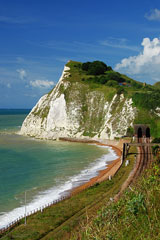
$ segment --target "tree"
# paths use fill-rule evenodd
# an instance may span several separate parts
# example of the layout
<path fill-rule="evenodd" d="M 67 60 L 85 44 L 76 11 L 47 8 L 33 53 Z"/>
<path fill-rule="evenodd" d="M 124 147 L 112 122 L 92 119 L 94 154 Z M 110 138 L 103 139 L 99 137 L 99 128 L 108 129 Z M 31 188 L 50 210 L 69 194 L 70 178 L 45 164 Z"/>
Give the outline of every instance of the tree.
<path fill-rule="evenodd" d="M 113 71 L 112 67 L 111 66 L 107 66 L 107 71 Z"/>
<path fill-rule="evenodd" d="M 107 79 L 110 80 L 114 80 L 120 83 L 120 82 L 124 82 L 124 79 L 122 78 L 120 73 L 112 71 L 110 71 L 106 73 Z"/>
<path fill-rule="evenodd" d="M 94 75 L 100 75 L 105 73 L 106 70 L 107 72 L 107 65 L 104 63 L 100 61 L 95 61 L 93 62 L 87 62 L 82 64 L 82 70 L 86 71 L 89 73 L 87 74 Z"/>
<path fill-rule="evenodd" d="M 96 61 L 92 62 L 89 66 L 88 73 L 92 75 L 97 75 L 104 74 L 107 69 L 107 65 L 104 63 L 100 61 Z"/>
<path fill-rule="evenodd" d="M 89 67 L 91 63 L 92 62 L 85 62 L 87 63 L 83 63 L 82 66 L 82 70 L 87 71 L 88 71 Z"/>

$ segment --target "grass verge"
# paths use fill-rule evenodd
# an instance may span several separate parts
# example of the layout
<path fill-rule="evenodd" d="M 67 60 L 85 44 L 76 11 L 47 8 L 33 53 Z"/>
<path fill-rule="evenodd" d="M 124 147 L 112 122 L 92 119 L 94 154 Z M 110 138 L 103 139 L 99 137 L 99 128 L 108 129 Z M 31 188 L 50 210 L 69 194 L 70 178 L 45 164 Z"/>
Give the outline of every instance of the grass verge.
<path fill-rule="evenodd" d="M 144 174 L 139 179 L 134 186 L 126 191 L 118 202 L 113 203 L 109 206 L 105 205 L 99 210 L 98 214 L 94 220 L 87 225 L 83 225 L 83 231 L 81 228 L 81 233 L 79 233 L 79 239 L 84 240 L 126 240 L 130 240 L 134 239 L 139 240 L 160 240 L 160 206 L 159 202 L 160 190 L 160 157 L 155 161 L 149 169 L 145 170 Z M 78 239 L 73 235 L 72 240 Z"/>
<path fill-rule="evenodd" d="M 126 168 L 124 163 L 114 178 L 110 181 L 108 180 L 92 187 L 76 195 L 69 199 L 63 201 L 59 203 L 44 210 L 41 214 L 41 212 L 27 218 L 27 226 L 24 225 L 24 221 L 21 221 L 20 225 L 16 227 L 11 231 L 1 238 L 2 240 L 17 239 L 26 239 L 26 240 L 30 239 L 34 240 L 39 239 L 70 239 L 71 235 L 77 232 L 82 223 L 86 223 L 90 219 L 96 216 L 98 209 L 109 202 L 112 197 L 118 192 L 121 185 L 125 181 L 133 167 L 134 163 L 134 158 L 135 150 L 131 148 L 129 157 L 130 163 Z"/>

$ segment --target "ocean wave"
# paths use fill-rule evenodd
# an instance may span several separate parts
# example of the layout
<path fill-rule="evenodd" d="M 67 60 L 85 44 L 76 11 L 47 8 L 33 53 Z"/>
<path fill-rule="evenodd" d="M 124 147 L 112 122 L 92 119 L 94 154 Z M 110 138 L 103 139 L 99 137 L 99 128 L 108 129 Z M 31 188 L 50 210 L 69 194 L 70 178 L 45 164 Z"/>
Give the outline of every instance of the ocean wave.
<path fill-rule="evenodd" d="M 103 155 L 95 161 L 94 162 L 90 164 L 77 175 L 75 175 L 71 177 L 65 182 L 51 188 L 47 190 L 40 192 L 39 193 L 31 202 L 27 204 L 26 208 L 28 213 L 38 208 L 42 208 L 43 206 L 52 202 L 66 195 L 66 192 L 69 191 L 75 187 L 76 187 L 96 176 L 97 176 L 99 171 L 105 169 L 108 162 L 115 160 L 117 156 L 115 152 L 111 147 L 105 146 L 100 146 L 96 145 L 99 147 L 104 147 L 108 149 L 109 151 L 108 153 Z M 25 213 L 25 206 L 23 205 L 17 208 L 16 208 L 9 212 L 3 214 L 2 212 L 0 215 L 0 229 L 7 226 L 9 224 L 14 221 Z"/>

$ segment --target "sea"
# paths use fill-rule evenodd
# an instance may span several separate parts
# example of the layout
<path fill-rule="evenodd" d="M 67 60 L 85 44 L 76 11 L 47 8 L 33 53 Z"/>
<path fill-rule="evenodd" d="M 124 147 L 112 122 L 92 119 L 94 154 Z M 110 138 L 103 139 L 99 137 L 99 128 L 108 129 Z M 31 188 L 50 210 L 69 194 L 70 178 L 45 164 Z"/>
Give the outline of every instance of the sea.
<path fill-rule="evenodd" d="M 117 158 L 116 153 L 109 147 L 101 147 L 93 144 L 75 143 L 58 141 L 40 140 L 19 135 L 18 133 L 25 118 L 30 110 L 24 109 L 0 109 L 0 229 L 4 227 L 24 214 L 25 210 L 25 194 L 26 196 L 26 211 L 28 212 L 32 211 L 60 198 L 72 189 L 86 182 L 93 177 L 97 175 L 100 170 L 104 169 L 109 162 Z"/>

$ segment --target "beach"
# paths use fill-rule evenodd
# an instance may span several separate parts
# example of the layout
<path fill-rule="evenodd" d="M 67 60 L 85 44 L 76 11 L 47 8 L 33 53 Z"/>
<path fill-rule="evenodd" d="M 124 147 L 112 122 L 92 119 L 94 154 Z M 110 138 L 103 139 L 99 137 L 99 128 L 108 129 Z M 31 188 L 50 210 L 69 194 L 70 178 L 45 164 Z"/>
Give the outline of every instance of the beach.
<path fill-rule="evenodd" d="M 44 207 L 45 205 L 62 198 L 71 193 L 79 186 L 85 184 L 85 188 L 96 181 L 97 177 L 101 176 L 101 180 L 105 178 L 109 168 L 115 163 L 115 159 L 117 159 L 117 153 L 110 148 L 105 143 L 104 145 L 99 143 L 99 147 L 92 141 L 87 144 L 83 142 L 81 143 L 73 143 L 58 141 L 43 141 L 16 135 L 5 135 L 1 134 L 1 166 L 4 170 L 7 164 L 9 175 L 2 171 L 1 175 L 2 183 L 6 183 L 5 188 L 1 184 L 1 192 L 4 192 L 1 196 L 1 203 L 0 228 L 3 228 L 18 217 L 21 217 L 24 213 L 24 192 L 27 191 L 27 213 L 28 213 L 38 208 Z"/>
<path fill-rule="evenodd" d="M 65 138 L 60 138 L 61 141 L 73 142 L 82 143 L 93 144 L 104 147 L 109 147 L 114 151 L 117 156 L 118 157 L 114 160 L 110 162 L 108 162 L 105 169 L 99 171 L 97 176 L 93 177 L 83 184 L 80 184 L 79 186 L 71 188 L 71 195 L 73 195 L 77 194 L 82 191 L 92 186 L 97 183 L 99 183 L 113 177 L 116 173 L 120 167 L 122 163 L 121 156 L 122 158 L 122 153 L 123 143 L 127 141 L 122 139 L 119 141 L 111 140 L 105 139 L 107 140 L 101 139 L 102 140 L 84 139 Z"/>
<path fill-rule="evenodd" d="M 83 139 L 58 139 L 61 141 L 44 141 L 22 136 L 15 134 L 18 132 L 23 120 L 28 112 L 13 110 L 8 113 L 3 111 L 0 116 L 1 123 L 0 136 L 0 149 L 1 163 L 0 186 L 1 190 L 0 203 L 0 228 L 3 228 L 18 217 L 21 217 L 24 213 L 24 194 L 27 190 L 27 212 L 31 212 L 35 209 L 42 207 L 67 195 L 71 194 L 75 194 L 96 183 L 106 180 L 109 176 L 113 176 L 119 167 L 121 162 L 120 158 L 121 153 L 118 141 Z"/>
<path fill-rule="evenodd" d="M 122 162 L 121 159 L 122 154 L 121 149 L 112 145 L 102 144 L 104 143 L 97 142 L 96 145 L 109 147 L 113 149 L 117 156 L 117 159 L 114 160 L 106 165 L 106 168 L 104 170 L 100 170 L 98 174 L 98 176 L 92 178 L 87 182 L 71 190 L 71 195 L 73 195 L 77 194 L 82 191 L 92 186 L 97 183 L 99 183 L 108 179 L 113 177 L 116 173 L 120 167 Z"/>

